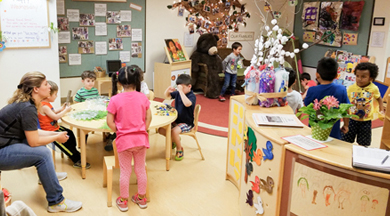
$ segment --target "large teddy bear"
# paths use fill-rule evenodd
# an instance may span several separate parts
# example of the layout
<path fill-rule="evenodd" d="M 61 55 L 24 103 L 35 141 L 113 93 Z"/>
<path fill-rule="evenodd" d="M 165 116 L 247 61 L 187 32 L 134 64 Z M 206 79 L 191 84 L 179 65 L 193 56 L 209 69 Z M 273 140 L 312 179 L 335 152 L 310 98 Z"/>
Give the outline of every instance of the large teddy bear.
<path fill-rule="evenodd" d="M 212 98 L 216 98 L 220 95 L 221 88 L 218 74 L 222 72 L 222 62 L 221 58 L 216 54 L 218 53 L 217 46 L 218 36 L 211 34 L 207 33 L 200 36 L 197 42 L 197 46 L 196 51 L 192 54 L 190 58 L 192 61 L 192 70 L 191 72 L 193 89 L 203 89 L 206 97 Z M 204 70 L 201 70 L 200 62 L 206 65 L 208 73 L 207 74 L 207 86 L 204 77 Z"/>

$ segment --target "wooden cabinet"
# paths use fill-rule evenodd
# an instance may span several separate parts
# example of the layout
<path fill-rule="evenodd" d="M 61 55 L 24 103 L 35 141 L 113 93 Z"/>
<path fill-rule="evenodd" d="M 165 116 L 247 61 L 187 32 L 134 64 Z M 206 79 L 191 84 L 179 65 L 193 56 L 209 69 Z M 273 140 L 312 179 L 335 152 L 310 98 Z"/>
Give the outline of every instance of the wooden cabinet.
<path fill-rule="evenodd" d="M 381 139 L 380 148 L 383 149 L 389 150 L 390 148 L 390 133 L 386 133 L 390 130 L 390 107 L 387 107 L 388 105 L 386 107 L 385 117 L 383 118 L 384 124 L 382 130 L 382 135 Z M 387 105 L 388 104 L 388 97 L 390 92 L 389 93 L 390 88 L 389 88 L 384 97 L 384 102 L 387 102 Z M 385 107 L 385 104 L 384 105 Z"/>
<path fill-rule="evenodd" d="M 175 62 L 169 63 L 171 64 L 159 63 L 155 63 L 154 70 L 154 88 L 153 88 L 155 95 L 155 97 L 157 97 L 165 99 L 164 93 L 168 86 L 176 86 L 176 81 L 177 77 L 181 74 L 187 74 L 191 75 L 191 60 L 186 60 L 188 61 Z"/>

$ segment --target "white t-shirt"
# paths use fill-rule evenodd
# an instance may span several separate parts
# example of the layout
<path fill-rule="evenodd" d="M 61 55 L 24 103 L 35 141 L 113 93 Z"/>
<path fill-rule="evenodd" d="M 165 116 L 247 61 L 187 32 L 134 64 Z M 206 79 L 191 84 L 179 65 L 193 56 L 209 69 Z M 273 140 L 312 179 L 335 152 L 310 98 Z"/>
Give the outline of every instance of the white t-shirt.
<path fill-rule="evenodd" d="M 300 93 L 294 90 L 292 92 L 287 94 L 286 100 L 288 101 L 288 104 L 293 110 L 295 114 L 297 110 L 298 109 L 302 107 L 303 107 L 303 102 L 302 97 Z"/>

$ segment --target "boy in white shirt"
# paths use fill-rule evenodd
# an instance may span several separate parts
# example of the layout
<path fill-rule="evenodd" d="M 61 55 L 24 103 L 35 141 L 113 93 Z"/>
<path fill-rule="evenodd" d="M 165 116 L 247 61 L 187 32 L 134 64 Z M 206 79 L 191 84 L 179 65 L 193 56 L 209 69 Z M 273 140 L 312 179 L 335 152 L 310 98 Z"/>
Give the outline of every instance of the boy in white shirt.
<path fill-rule="evenodd" d="M 291 68 L 285 68 L 286 71 L 289 72 L 288 92 L 287 95 L 286 100 L 288 101 L 288 105 L 293 109 L 294 113 L 296 113 L 298 108 L 299 110 L 302 106 L 303 108 L 303 102 L 302 97 L 300 93 L 292 89 L 293 84 L 295 84 L 296 80 L 296 72 Z"/>

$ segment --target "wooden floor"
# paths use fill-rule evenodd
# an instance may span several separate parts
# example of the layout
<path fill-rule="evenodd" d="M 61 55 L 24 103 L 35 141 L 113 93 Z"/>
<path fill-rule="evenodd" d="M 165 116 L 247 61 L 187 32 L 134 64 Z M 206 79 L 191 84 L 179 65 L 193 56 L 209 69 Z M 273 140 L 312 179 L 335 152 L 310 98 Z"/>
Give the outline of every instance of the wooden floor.
<path fill-rule="evenodd" d="M 56 159 L 57 171 L 68 173 L 68 178 L 60 182 L 64 189 L 64 197 L 84 202 L 83 207 L 80 211 L 70 214 L 75 216 L 96 215 L 106 216 L 117 215 L 158 215 L 164 216 L 211 215 L 236 216 L 240 215 L 238 205 L 238 189 L 231 183 L 225 180 L 226 161 L 227 139 L 206 134 L 198 133 L 198 138 L 206 160 L 202 161 L 200 155 L 196 149 L 196 143 L 189 137 L 183 135 L 182 140 L 185 151 L 185 159 L 179 162 L 171 160 L 171 171 L 165 171 L 164 147 L 164 137 L 153 133 L 150 139 L 151 147 L 147 152 L 147 161 L 151 201 L 146 209 L 141 209 L 130 201 L 128 213 L 121 213 L 115 205 L 115 200 L 119 195 L 119 170 L 114 170 L 113 193 L 113 207 L 106 207 L 106 188 L 102 188 L 102 160 L 103 156 L 112 154 L 112 152 L 105 152 L 100 132 L 88 137 L 87 154 L 87 160 L 92 166 L 87 172 L 86 180 L 81 179 L 80 170 L 72 167 L 71 161 L 65 158 L 63 160 L 57 152 Z M 21 170 L 2 172 L 1 180 L 2 186 L 7 188 L 13 195 L 12 200 L 22 200 L 34 210 L 38 216 L 51 215 L 46 210 L 47 204 L 42 186 L 38 185 L 38 179 L 35 167 Z M 371 147 L 379 147 L 382 128 L 373 129 L 373 141 Z M 130 194 L 134 194 L 137 189 L 135 182 L 135 176 L 133 172 Z M 54 215 L 68 215 L 64 213 L 58 213 Z"/>

